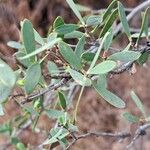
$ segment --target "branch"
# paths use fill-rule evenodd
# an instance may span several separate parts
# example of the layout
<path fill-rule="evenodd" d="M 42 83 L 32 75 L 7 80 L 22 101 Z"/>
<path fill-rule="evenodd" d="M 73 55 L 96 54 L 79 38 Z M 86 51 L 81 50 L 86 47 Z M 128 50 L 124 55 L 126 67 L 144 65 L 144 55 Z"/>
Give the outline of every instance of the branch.
<path fill-rule="evenodd" d="M 54 90 L 58 89 L 60 87 L 66 83 L 67 81 L 65 78 L 63 79 L 58 83 L 56 84 L 51 84 L 47 87 L 46 88 L 41 90 L 40 92 L 34 93 L 30 95 L 26 98 L 25 99 L 25 100 L 20 103 L 23 104 L 30 102 L 34 99 L 41 96 L 42 95 L 43 95 L 48 92 Z"/>
<path fill-rule="evenodd" d="M 90 132 L 77 136 L 76 137 L 75 133 L 71 133 L 75 135 L 72 136 L 74 137 L 72 142 L 67 146 L 66 150 L 70 149 L 76 142 L 82 139 L 84 139 L 92 136 L 101 137 L 109 137 L 121 139 L 125 139 L 130 137 L 132 136 L 131 133 L 127 132 L 110 133 L 109 133 L 110 132 Z M 142 136 L 146 135 L 146 130 L 150 128 L 150 123 L 143 125 L 138 127 L 136 131 L 135 130 L 135 135 L 134 137 L 130 143 L 130 144 L 126 146 L 127 149 L 131 148 L 134 144 L 137 139 Z"/>
<path fill-rule="evenodd" d="M 139 5 L 132 10 L 126 18 L 127 18 L 127 21 L 129 21 L 137 14 L 141 11 L 146 8 L 150 5 L 150 0 L 148 0 L 144 2 Z M 123 24 L 119 23 L 116 28 L 114 32 L 114 35 L 117 35 L 122 29 L 122 25 Z"/>

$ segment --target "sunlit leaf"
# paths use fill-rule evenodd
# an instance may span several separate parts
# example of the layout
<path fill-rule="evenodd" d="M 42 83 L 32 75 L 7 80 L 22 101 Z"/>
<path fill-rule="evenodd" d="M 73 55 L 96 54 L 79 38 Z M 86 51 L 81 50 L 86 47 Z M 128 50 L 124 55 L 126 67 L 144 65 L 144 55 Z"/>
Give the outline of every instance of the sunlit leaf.
<path fill-rule="evenodd" d="M 134 61 L 138 59 L 141 55 L 141 53 L 140 52 L 130 51 L 121 51 L 123 52 L 119 52 L 115 53 L 108 57 L 108 59 L 117 60 L 126 62 L 130 61 Z"/>
<path fill-rule="evenodd" d="M 103 62 L 98 64 L 93 68 L 88 71 L 89 74 L 105 74 L 112 70 L 116 67 L 116 62 L 109 60 L 107 60 Z"/>
<path fill-rule="evenodd" d="M 91 84 L 91 80 L 90 79 L 86 77 L 82 74 L 76 71 L 71 69 L 70 67 L 68 70 L 68 71 L 72 77 L 76 82 L 82 86 L 90 86 Z"/>
<path fill-rule="evenodd" d="M 123 100 L 114 94 L 109 91 L 105 88 L 105 84 L 104 86 L 100 85 L 99 84 L 101 83 L 96 84 L 94 83 L 93 85 L 95 89 L 100 95 L 105 100 L 112 105 L 118 108 L 124 108 L 125 106 L 125 104 Z"/>

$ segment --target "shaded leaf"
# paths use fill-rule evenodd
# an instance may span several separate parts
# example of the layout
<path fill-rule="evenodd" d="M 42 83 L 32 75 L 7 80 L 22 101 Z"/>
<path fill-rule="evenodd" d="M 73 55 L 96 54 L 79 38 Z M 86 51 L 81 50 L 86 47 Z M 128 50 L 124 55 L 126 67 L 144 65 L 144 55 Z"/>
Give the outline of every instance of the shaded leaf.
<path fill-rule="evenodd" d="M 62 17 L 60 16 L 58 16 L 55 20 L 53 24 L 53 27 L 54 29 L 64 24 L 64 21 Z"/>
<path fill-rule="evenodd" d="M 58 74 L 59 72 L 59 70 L 57 66 L 54 62 L 50 61 L 48 61 L 47 65 L 49 73 L 52 74 Z"/>
<path fill-rule="evenodd" d="M 81 56 L 81 58 L 85 60 L 86 61 L 93 61 L 94 57 L 95 57 L 95 53 L 89 52 L 84 52 Z"/>
<path fill-rule="evenodd" d="M 66 1 L 69 5 L 71 9 L 72 9 L 74 13 L 78 18 L 83 25 L 85 24 L 83 19 L 76 5 L 73 0 L 66 0 Z"/>
<path fill-rule="evenodd" d="M 83 35 L 84 37 L 84 33 L 79 31 L 75 31 L 71 32 L 67 34 L 64 35 L 64 38 L 67 39 L 73 39 L 77 38 L 78 39 L 82 37 Z"/>
<path fill-rule="evenodd" d="M 43 39 L 38 32 L 34 29 L 33 28 L 34 31 L 35 41 L 40 44 L 42 45 L 46 44 L 45 43 Z"/>
<path fill-rule="evenodd" d="M 12 69 L 3 61 L 0 59 L 0 102 L 2 102 L 7 99 L 10 93 L 16 82 L 16 76 Z"/>
<path fill-rule="evenodd" d="M 34 32 L 32 24 L 29 20 L 25 19 L 22 24 L 21 32 L 22 36 L 22 39 L 26 50 L 26 54 L 29 54 L 35 51 L 35 41 Z M 34 61 L 35 59 L 35 57 L 33 57 L 30 59 Z"/>
<path fill-rule="evenodd" d="M 125 11 L 123 6 L 118 0 L 118 6 L 119 16 L 123 27 L 125 32 L 127 35 L 130 41 L 132 40 L 131 37 L 131 35 L 129 25 L 127 20 L 126 17 Z"/>
<path fill-rule="evenodd" d="M 82 36 L 82 38 L 80 38 L 78 43 L 77 44 L 76 49 L 75 47 L 75 52 L 76 56 L 80 58 L 80 57 L 84 50 L 84 46 L 86 42 L 85 40 L 85 36 Z"/>
<path fill-rule="evenodd" d="M 111 27 L 109 31 L 111 33 L 109 34 L 104 42 L 104 47 L 105 51 L 108 50 L 112 42 L 113 38 L 113 31 Z"/>
<path fill-rule="evenodd" d="M 54 109 L 49 109 L 45 111 L 47 112 L 46 113 L 49 118 L 57 119 L 64 115 L 64 113 L 65 112 Z"/>
<path fill-rule="evenodd" d="M 108 7 L 104 13 L 103 17 L 103 21 L 105 21 L 105 20 L 110 14 L 113 9 L 117 4 L 117 0 L 113 0 Z"/>
<path fill-rule="evenodd" d="M 131 97 L 133 101 L 134 101 L 136 105 L 140 110 L 144 116 L 145 118 L 146 115 L 144 107 L 141 101 L 137 95 L 136 95 L 134 91 L 131 91 Z"/>
<path fill-rule="evenodd" d="M 61 91 L 58 91 L 58 94 L 61 107 L 65 110 L 67 106 L 66 101 L 66 99 L 64 95 Z"/>
<path fill-rule="evenodd" d="M 123 114 L 123 117 L 128 121 L 132 123 L 136 123 L 139 122 L 139 118 L 127 112 Z"/>
<path fill-rule="evenodd" d="M 26 59 L 35 55 L 42 52 L 47 49 L 50 49 L 51 48 L 61 40 L 60 38 L 56 38 L 58 39 L 54 39 L 54 40 L 49 42 L 41 47 L 37 49 L 33 52 L 29 54 L 28 54 L 25 56 L 18 58 L 21 60 Z"/>
<path fill-rule="evenodd" d="M 109 17 L 106 22 L 103 28 L 102 29 L 101 34 L 100 32 L 100 37 L 103 37 L 106 33 L 111 27 L 114 22 L 116 19 L 118 15 L 118 9 L 115 9 L 109 16 Z"/>
<path fill-rule="evenodd" d="M 28 94 L 32 93 L 39 81 L 41 76 L 41 68 L 39 63 L 36 63 L 32 65 L 27 69 L 27 71 L 25 79 L 25 90 L 27 94 Z"/>
<path fill-rule="evenodd" d="M 80 58 L 78 58 L 70 46 L 68 46 L 65 42 L 61 41 L 60 40 L 58 47 L 59 45 L 59 49 L 61 54 L 68 63 L 73 67 L 78 70 L 81 69 L 81 65 Z"/>
<path fill-rule="evenodd" d="M 66 34 L 74 31 L 78 29 L 80 27 L 78 25 L 74 24 L 65 24 L 61 25 L 54 29 L 56 30 L 53 30 L 59 34 Z"/>

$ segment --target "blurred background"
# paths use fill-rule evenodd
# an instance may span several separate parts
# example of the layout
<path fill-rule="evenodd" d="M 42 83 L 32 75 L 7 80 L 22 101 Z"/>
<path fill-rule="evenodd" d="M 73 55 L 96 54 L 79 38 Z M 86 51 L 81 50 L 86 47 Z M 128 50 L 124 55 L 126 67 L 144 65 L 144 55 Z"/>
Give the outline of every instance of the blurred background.
<path fill-rule="evenodd" d="M 122 117 L 120 113 L 127 111 L 131 112 L 136 115 L 141 115 L 139 110 L 135 106 L 130 97 L 130 91 L 133 89 L 139 96 L 143 102 L 145 106 L 146 111 L 150 114 L 150 96 L 149 92 L 150 82 L 149 77 L 150 75 L 149 62 L 143 66 L 136 66 L 137 70 L 135 74 L 131 75 L 127 72 L 123 73 L 124 74 L 114 76 L 113 78 L 109 79 L 109 89 L 113 92 L 118 95 L 127 103 L 127 107 L 123 110 L 119 110 L 111 106 L 107 103 L 92 89 L 88 89 L 84 92 L 78 114 L 78 125 L 80 130 L 84 132 L 92 130 L 93 131 L 107 131 L 111 132 L 124 131 L 129 131 L 133 132 L 136 125 L 127 123 Z M 9 64 L 13 67 L 15 67 L 15 61 L 12 57 L 12 55 L 15 51 L 6 46 L 6 43 L 10 40 L 19 40 L 18 30 L 19 26 L 19 22 L 25 18 L 30 19 L 33 24 L 35 29 L 42 35 L 45 36 L 52 23 L 57 16 L 62 16 L 66 22 L 74 23 L 78 21 L 68 6 L 65 0 L 0 0 L 0 9 L 4 4 L 7 8 L 6 10 L 2 8 L 0 11 L 0 57 L 4 59 L 7 58 Z M 117 139 L 105 138 L 100 138 L 92 137 L 80 141 L 72 147 L 72 150 L 123 150 L 129 141 L 129 139 L 124 141 L 123 143 L 119 143 Z M 19 138 L 27 145 L 31 145 L 31 147 L 35 147 L 44 141 L 45 137 L 44 135 L 37 133 L 33 133 L 31 129 L 29 128 L 20 134 Z M 105 8 L 110 4 L 111 0 L 76 0 L 75 2 L 89 7 L 94 10 Z M 6 115 L 4 117 L 0 117 L 0 124 L 6 121 L 20 113 L 20 110 L 17 104 L 16 105 L 14 101 L 10 101 L 5 107 L 5 111 Z M 136 150 L 141 150 L 141 144 L 144 150 L 150 150 L 150 144 L 149 142 L 150 138 L 150 133 L 142 139 L 138 140 L 135 146 Z M 38 127 L 48 131 L 52 127 L 52 123 L 46 116 L 42 115 L 39 120 Z M 145 0 L 120 0 L 126 8 L 134 8 Z M 140 14 L 137 14 L 130 23 L 132 27 L 136 29 L 140 28 L 141 22 Z M 122 49 L 126 42 L 125 36 L 116 41 L 114 47 Z M 3 135 L 0 135 L 0 145 L 5 144 L 8 138 Z M 7 149 L 13 149 L 11 146 Z"/>

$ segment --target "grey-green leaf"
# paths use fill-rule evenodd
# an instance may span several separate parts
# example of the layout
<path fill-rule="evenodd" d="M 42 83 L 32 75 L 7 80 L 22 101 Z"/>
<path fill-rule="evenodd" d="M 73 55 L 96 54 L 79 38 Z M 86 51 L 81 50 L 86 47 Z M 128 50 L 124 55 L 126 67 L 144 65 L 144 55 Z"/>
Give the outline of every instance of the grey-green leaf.
<path fill-rule="evenodd" d="M 74 31 L 72 32 L 64 35 L 65 40 L 66 39 L 73 39 L 77 38 L 78 39 L 82 37 L 83 35 L 84 37 L 84 33 L 79 31 Z"/>
<path fill-rule="evenodd" d="M 76 30 L 80 27 L 79 26 L 75 24 L 65 24 L 61 25 L 54 29 L 56 30 L 53 30 L 59 34 L 67 34 Z"/>
<path fill-rule="evenodd" d="M 33 52 L 29 54 L 28 54 L 25 56 L 18 58 L 21 60 L 29 58 L 44 51 L 44 50 L 49 49 L 51 48 L 61 40 L 60 38 L 57 38 L 49 42 L 41 47 L 37 49 Z"/>
<path fill-rule="evenodd" d="M 127 112 L 123 114 L 123 117 L 128 121 L 132 123 L 136 123 L 139 122 L 139 118 L 135 116 L 130 113 Z"/>
<path fill-rule="evenodd" d="M 108 57 L 108 59 L 117 60 L 125 62 L 132 61 L 134 61 L 138 59 L 141 55 L 141 53 L 140 52 L 130 51 L 121 51 L 123 52 L 119 52 L 115 53 Z"/>
<path fill-rule="evenodd" d="M 79 41 L 77 44 L 76 48 L 75 49 L 75 54 L 78 55 L 76 56 L 80 58 L 82 53 L 83 53 L 84 49 L 84 46 L 86 42 L 85 40 L 85 36 L 82 36 L 81 40 L 80 38 Z"/>
<path fill-rule="evenodd" d="M 3 107 L 1 103 L 0 105 L 0 116 L 3 116 L 4 114 Z"/>
<path fill-rule="evenodd" d="M 10 93 L 16 82 L 16 76 L 12 69 L 3 61 L 0 59 L 0 102 L 2 102 L 7 99 Z"/>
<path fill-rule="evenodd" d="M 42 45 L 46 44 L 45 43 L 43 39 L 38 32 L 34 29 L 33 28 L 34 31 L 35 41 L 40 44 Z"/>
<path fill-rule="evenodd" d="M 90 86 L 91 84 L 91 80 L 90 79 L 86 77 L 82 74 L 70 68 L 69 67 L 68 71 L 72 77 L 76 82 L 82 86 Z"/>
<path fill-rule="evenodd" d="M 91 17 L 90 15 L 86 21 L 86 25 L 89 26 L 96 26 L 100 24 L 101 24 L 102 20 L 101 15 L 92 15 Z"/>
<path fill-rule="evenodd" d="M 131 35 L 129 25 L 127 20 L 126 17 L 125 11 L 123 6 L 118 0 L 118 6 L 119 16 L 123 27 L 125 32 L 127 35 L 130 41 L 131 41 Z"/>
<path fill-rule="evenodd" d="M 109 60 L 107 60 L 103 62 L 98 64 L 93 68 L 88 71 L 89 74 L 105 74 L 112 70 L 116 67 L 116 62 Z"/>
<path fill-rule="evenodd" d="M 105 98 L 103 99 L 105 100 L 112 105 L 118 108 L 124 108 L 125 106 L 125 104 L 123 100 L 117 96 L 106 89 L 105 86 L 103 88 L 102 85 L 96 84 L 94 83 L 93 85 L 96 90 L 101 96 L 101 97 Z"/>
<path fill-rule="evenodd" d="M 64 113 L 65 112 L 54 109 L 49 109 L 45 111 L 47 112 L 46 113 L 49 118 L 57 119 L 64 115 Z"/>
<path fill-rule="evenodd" d="M 145 118 L 146 116 L 146 115 L 144 107 L 141 101 L 137 95 L 136 95 L 134 91 L 131 91 L 131 95 L 132 99 L 136 105 L 140 110 L 144 116 Z"/>
<path fill-rule="evenodd" d="M 71 9 L 72 9 L 74 13 L 78 18 L 83 25 L 85 24 L 83 19 L 76 5 L 73 0 L 66 0 L 66 1 L 69 5 Z"/>
<path fill-rule="evenodd" d="M 32 65 L 27 69 L 27 71 L 25 79 L 25 90 L 27 94 L 28 94 L 32 93 L 39 81 L 41 76 L 41 68 L 39 63 L 36 63 Z"/>
<path fill-rule="evenodd" d="M 82 69 L 81 68 L 81 64 L 79 56 L 78 58 L 77 56 L 74 52 L 71 47 L 66 44 L 65 42 L 61 41 L 60 40 L 58 47 L 59 45 L 59 49 L 61 54 L 68 63 L 73 67 L 78 70 Z"/>
<path fill-rule="evenodd" d="M 27 54 L 31 53 L 35 51 L 35 41 L 34 32 L 32 24 L 29 20 L 25 19 L 23 22 L 21 31 L 22 37 L 22 38 L 26 51 Z M 34 61 L 35 57 L 33 57 L 30 59 Z"/>
<path fill-rule="evenodd" d="M 48 61 L 47 65 L 49 73 L 53 75 L 54 74 L 58 74 L 59 72 L 59 70 L 57 66 L 54 62 L 50 61 Z"/>
<path fill-rule="evenodd" d="M 64 24 L 64 21 L 62 17 L 58 16 L 55 20 L 53 24 L 53 27 L 54 29 Z"/>

